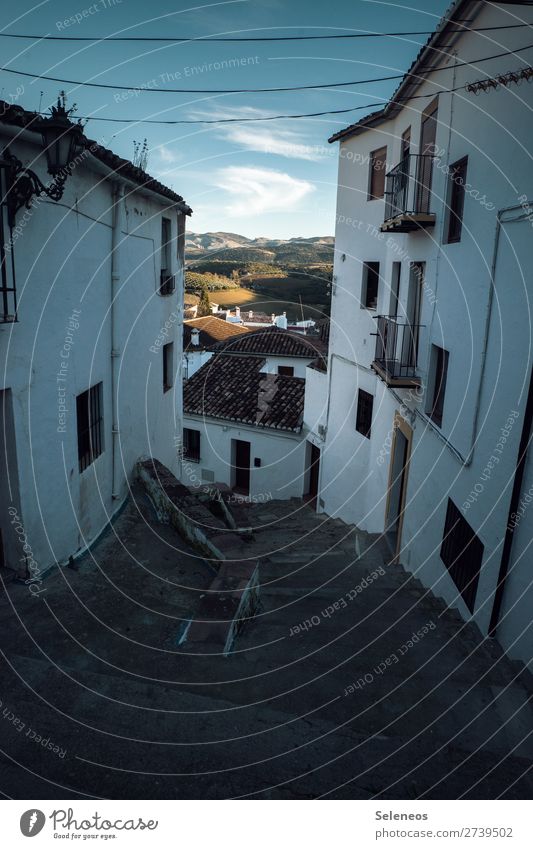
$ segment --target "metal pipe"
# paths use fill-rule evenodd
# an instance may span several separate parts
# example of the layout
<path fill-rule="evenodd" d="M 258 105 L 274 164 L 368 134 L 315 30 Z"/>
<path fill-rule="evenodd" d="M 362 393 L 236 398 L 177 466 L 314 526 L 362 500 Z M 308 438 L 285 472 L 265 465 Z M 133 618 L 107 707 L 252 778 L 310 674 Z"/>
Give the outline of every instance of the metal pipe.
<path fill-rule="evenodd" d="M 124 197 L 124 184 L 118 182 L 114 184 L 113 199 L 113 218 L 111 256 L 111 295 L 110 318 L 111 342 L 111 374 L 112 396 L 112 499 L 117 500 L 120 496 L 118 483 L 120 475 L 119 459 L 120 455 L 119 436 L 120 438 L 118 407 L 118 361 L 121 352 L 118 344 L 117 321 L 117 298 L 121 277 L 121 269 L 120 260 L 123 223 Z"/>

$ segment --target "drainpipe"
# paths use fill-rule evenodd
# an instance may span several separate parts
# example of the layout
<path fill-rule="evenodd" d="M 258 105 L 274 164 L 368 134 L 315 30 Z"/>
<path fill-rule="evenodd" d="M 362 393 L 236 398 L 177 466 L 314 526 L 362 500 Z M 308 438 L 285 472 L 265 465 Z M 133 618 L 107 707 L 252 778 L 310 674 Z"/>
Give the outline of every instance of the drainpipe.
<path fill-rule="evenodd" d="M 124 206 L 124 185 L 118 182 L 114 184 L 113 197 L 113 216 L 111 262 L 111 298 L 110 315 L 111 337 L 111 373 L 112 395 L 112 499 L 117 500 L 120 496 L 119 490 L 120 468 L 119 464 L 120 450 L 119 440 L 118 393 L 118 376 L 120 352 L 118 342 L 117 319 L 117 296 L 120 286 L 121 275 L 120 266 L 121 241 L 123 228 Z"/>
<path fill-rule="evenodd" d="M 477 438 L 478 424 L 487 354 L 495 286 L 495 278 L 501 229 L 504 224 L 515 223 L 525 219 L 528 215 L 524 213 L 524 206 L 520 205 L 515 205 L 498 210 L 493 253 L 490 272 L 490 284 L 481 359 L 480 379 L 478 385 L 471 440 L 471 446 L 465 461 L 465 465 L 471 465 Z M 504 219 L 504 213 L 520 210 L 521 214 L 517 217 Z M 525 208 L 529 207 L 530 201 L 526 201 Z"/>

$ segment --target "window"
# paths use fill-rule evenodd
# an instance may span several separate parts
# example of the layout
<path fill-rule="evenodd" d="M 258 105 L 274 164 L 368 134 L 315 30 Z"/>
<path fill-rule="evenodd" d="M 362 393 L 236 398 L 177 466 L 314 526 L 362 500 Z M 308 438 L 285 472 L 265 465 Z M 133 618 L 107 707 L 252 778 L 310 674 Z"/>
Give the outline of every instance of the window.
<path fill-rule="evenodd" d="M 435 345 L 432 345 L 431 362 L 431 372 L 433 376 L 430 403 L 428 410 L 428 414 L 432 421 L 440 427 L 442 426 L 443 412 L 449 356 L 449 352 Z"/>
<path fill-rule="evenodd" d="M 183 458 L 190 461 L 196 462 L 200 462 L 200 431 L 194 429 L 184 428 L 183 433 Z"/>
<path fill-rule="evenodd" d="M 379 262 L 365 262 L 363 265 L 363 281 L 362 288 L 361 307 L 376 311 L 378 297 L 379 275 L 379 270 L 380 266 Z"/>
<path fill-rule="evenodd" d="M 162 295 L 168 295 L 173 293 L 175 289 L 175 283 L 173 275 L 171 273 L 171 254 L 170 256 L 172 234 L 171 223 L 170 219 L 163 217 L 161 220 L 161 269 L 159 293 Z"/>
<path fill-rule="evenodd" d="M 461 160 L 450 166 L 448 197 L 448 216 L 446 240 L 447 243 L 459 242 L 461 238 L 465 195 L 465 189 L 467 170 L 467 156 Z"/>
<path fill-rule="evenodd" d="M 290 366 L 278 366 L 278 375 L 290 376 L 294 376 L 294 367 Z"/>
<path fill-rule="evenodd" d="M 179 213 L 177 217 L 177 259 L 180 270 L 184 266 L 185 246 L 186 217 L 184 213 Z"/>
<path fill-rule="evenodd" d="M 76 401 L 77 432 L 78 444 L 79 471 L 83 472 L 104 450 L 102 385 L 101 382 L 77 396 Z"/>
<path fill-rule="evenodd" d="M 369 179 L 368 200 L 383 198 L 384 194 L 385 182 L 386 162 L 387 148 L 383 147 L 370 153 L 370 164 Z"/>
<path fill-rule="evenodd" d="M 370 439 L 371 433 L 371 429 L 373 406 L 373 395 L 359 388 L 358 393 L 358 397 L 356 423 L 356 430 L 364 436 Z"/>
<path fill-rule="evenodd" d="M 163 388 L 164 392 L 170 390 L 174 384 L 174 343 L 171 342 L 164 345 L 162 349 L 163 361 Z"/>
<path fill-rule="evenodd" d="M 440 555 L 470 612 L 474 611 L 475 601 L 484 548 L 482 543 L 450 498 L 448 504 L 442 543 Z"/>
<path fill-rule="evenodd" d="M 401 140 L 401 155 L 400 159 L 402 160 L 409 155 L 410 151 L 411 135 L 411 127 L 408 127 L 402 135 Z"/>

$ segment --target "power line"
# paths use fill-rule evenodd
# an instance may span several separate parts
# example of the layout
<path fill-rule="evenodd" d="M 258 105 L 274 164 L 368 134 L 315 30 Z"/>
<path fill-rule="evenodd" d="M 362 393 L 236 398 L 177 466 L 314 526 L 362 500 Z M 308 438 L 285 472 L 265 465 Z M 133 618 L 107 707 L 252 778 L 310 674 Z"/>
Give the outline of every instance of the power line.
<path fill-rule="evenodd" d="M 114 123 L 178 125 L 187 124 L 216 124 L 273 121 L 271 120 L 310 118 L 341 114 L 375 108 L 382 108 L 390 101 L 385 99 L 381 101 L 354 107 L 308 113 L 287 114 L 257 117 L 214 119 L 172 119 L 168 120 L 142 119 L 127 119 L 86 116 L 81 116 L 82 120 L 91 120 Z M 448 89 L 439 89 L 436 93 L 440 94 L 453 93 L 464 90 L 475 93 L 472 88 L 472 83 Z M 423 98 L 428 98 L 431 94 L 422 94 L 400 98 L 394 102 L 401 103 Z"/>
<path fill-rule="evenodd" d="M 433 34 L 434 30 L 420 31 L 363 32 L 353 33 L 329 34 L 316 35 L 238 37 L 200 36 L 167 37 L 163 36 L 97 36 L 89 37 L 15 34 L 11 33 L 0 33 L 0 38 L 7 38 L 28 39 L 41 41 L 46 40 L 71 42 L 157 42 L 176 43 L 199 42 L 228 42 L 232 43 L 247 42 L 272 42 L 371 38 L 383 38 L 407 36 L 428 36 Z M 484 32 L 528 27 L 532 25 L 525 23 L 518 24 L 473 28 L 466 26 L 453 30 L 449 30 L 449 34 L 469 32 Z"/>
<path fill-rule="evenodd" d="M 143 91 L 151 93 L 211 94 L 270 93 L 292 92 L 306 90 L 329 89 L 352 85 L 359 85 L 392 80 L 403 79 L 406 74 L 401 74 L 369 79 L 331 83 L 325 83 L 299 86 L 264 88 L 224 89 L 193 89 L 155 88 L 88 82 L 84 82 L 38 74 L 2 67 L 4 72 L 36 79 L 52 81 L 79 87 L 86 87 L 106 89 L 121 90 L 132 92 Z M 512 55 L 533 48 L 533 44 L 529 44 L 522 47 L 470 61 L 460 60 L 456 62 L 454 66 L 432 69 L 432 73 L 445 70 L 455 67 L 477 65 L 483 62 L 509 55 Z"/>

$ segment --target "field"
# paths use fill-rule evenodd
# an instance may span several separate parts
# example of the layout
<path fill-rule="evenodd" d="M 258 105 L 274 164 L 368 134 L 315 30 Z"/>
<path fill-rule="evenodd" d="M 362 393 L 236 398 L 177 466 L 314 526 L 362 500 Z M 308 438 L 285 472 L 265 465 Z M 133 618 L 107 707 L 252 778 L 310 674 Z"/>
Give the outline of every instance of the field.
<path fill-rule="evenodd" d="M 210 293 L 210 300 L 225 308 L 246 307 L 269 314 L 273 312 L 279 314 L 285 311 L 290 321 L 300 320 L 304 317 L 317 319 L 329 314 L 329 289 L 325 280 L 313 280 L 291 277 L 255 277 L 247 282 L 253 285 L 253 290 L 242 288 Z M 303 301 L 300 307 L 299 295 Z"/>

